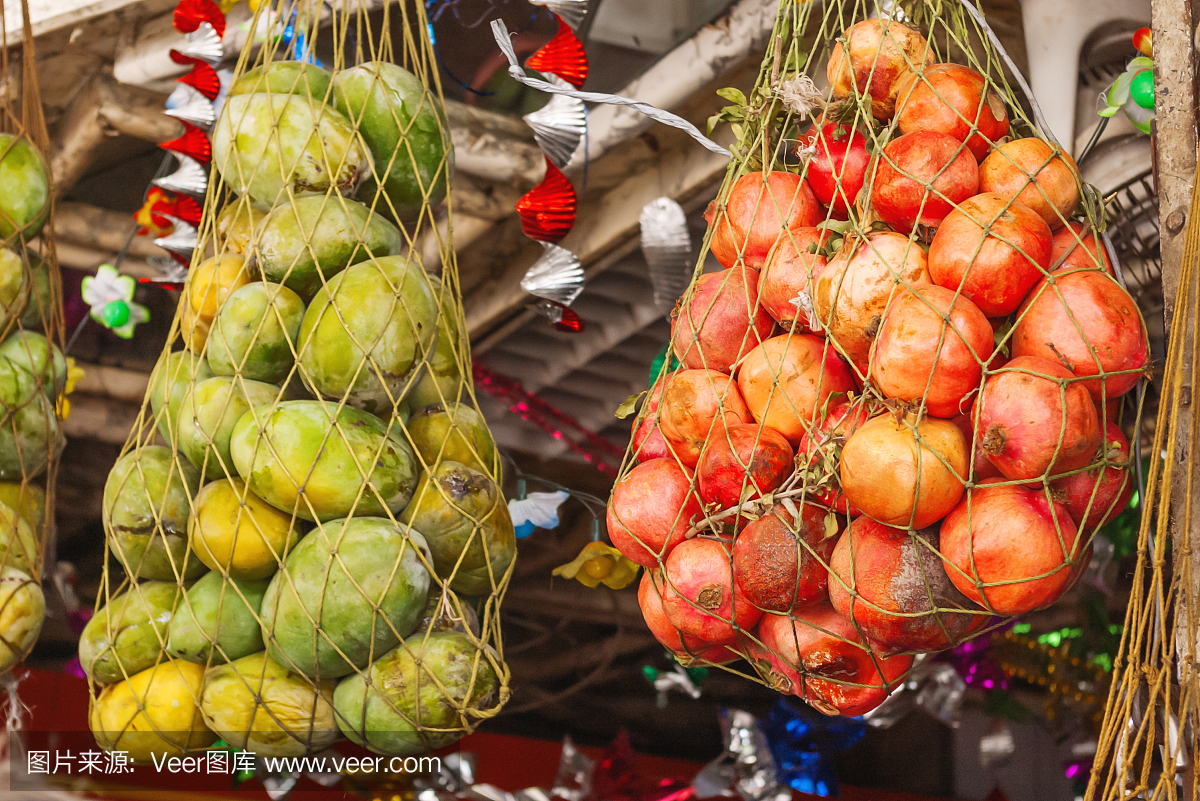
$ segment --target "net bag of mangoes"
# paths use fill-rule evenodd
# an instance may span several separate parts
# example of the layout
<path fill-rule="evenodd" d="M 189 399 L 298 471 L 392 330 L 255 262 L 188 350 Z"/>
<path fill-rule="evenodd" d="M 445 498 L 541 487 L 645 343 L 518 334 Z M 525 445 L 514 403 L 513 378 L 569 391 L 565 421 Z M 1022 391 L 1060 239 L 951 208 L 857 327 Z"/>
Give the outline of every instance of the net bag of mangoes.
<path fill-rule="evenodd" d="M 608 530 L 616 548 L 646 567 L 639 595 L 645 620 L 659 641 L 685 662 L 728 666 L 829 714 L 860 715 L 881 704 L 921 653 L 944 649 L 1061 597 L 1087 568 L 1095 530 L 1126 507 L 1132 491 L 1129 442 L 1138 411 L 1129 392 L 1147 372 L 1146 327 L 1104 243 L 1104 205 L 1014 88 L 1001 50 L 977 7 L 947 1 L 895 3 L 893 17 L 871 17 L 874 3 L 782 3 L 757 85 L 723 112 L 738 139 L 731 168 L 708 217 L 706 248 L 724 269 L 696 275 L 672 316 L 672 347 L 679 364 L 658 374 L 635 424 L 633 441 L 609 505 Z"/>
<path fill-rule="evenodd" d="M 284 52 L 278 38 L 242 53 L 213 135 L 214 169 L 200 236 L 167 349 L 156 367 L 139 424 L 106 482 L 103 508 L 109 564 L 95 615 L 80 639 L 80 660 L 92 683 L 91 728 L 100 746 L 142 761 L 204 749 L 216 741 L 263 756 L 317 753 L 344 737 L 381 754 L 409 755 L 449 744 L 498 711 L 508 697 L 498 611 L 515 556 L 515 533 L 498 484 L 501 463 L 475 402 L 453 249 L 436 224 L 451 184 L 453 153 L 420 2 L 387 3 L 369 14 L 357 4 L 295 3 L 297 26 L 311 50 Z M 439 269 L 425 270 L 420 259 L 424 237 L 438 237 Z"/>

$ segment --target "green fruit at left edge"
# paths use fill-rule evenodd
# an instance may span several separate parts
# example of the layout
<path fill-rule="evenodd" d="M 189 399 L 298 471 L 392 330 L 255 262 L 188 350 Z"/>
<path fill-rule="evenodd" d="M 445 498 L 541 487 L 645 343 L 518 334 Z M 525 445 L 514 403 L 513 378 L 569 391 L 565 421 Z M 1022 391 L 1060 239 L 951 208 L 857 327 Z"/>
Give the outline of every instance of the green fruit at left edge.
<path fill-rule="evenodd" d="M 442 107 L 416 76 L 402 67 L 387 62 L 369 62 L 337 73 L 334 77 L 334 96 L 338 109 L 358 127 L 374 158 L 375 172 L 364 182 L 357 195 L 367 205 L 392 214 L 400 221 L 409 222 L 419 218 L 423 208 L 435 206 L 445 198 L 447 185 L 452 178 L 454 163 L 449 130 Z M 383 196 L 375 202 L 381 183 Z"/>
<path fill-rule="evenodd" d="M 59 440 L 59 422 L 53 402 L 45 393 L 38 391 L 36 380 L 31 374 L 7 358 L 0 357 L 0 464 L 0 480 L 27 480 L 38 476 L 47 466 L 51 449 Z"/>
<path fill-rule="evenodd" d="M 43 330 L 52 313 L 51 286 L 49 271 L 34 252 L 28 252 L 28 298 L 20 318 L 21 327 L 26 330 Z"/>
<path fill-rule="evenodd" d="M 210 331 L 206 352 L 208 362 L 214 373 L 220 376 L 240 375 L 242 378 L 278 384 L 287 376 L 294 364 L 294 351 L 305 306 L 297 294 L 283 285 L 265 282 L 254 282 L 239 288 L 224 301 Z"/>
<path fill-rule="evenodd" d="M 187 350 L 171 352 L 160 358 L 153 371 L 150 383 L 150 401 L 159 432 L 165 440 L 178 446 L 177 432 L 180 407 L 184 398 L 191 387 L 215 375 L 205 358 Z"/>
<path fill-rule="evenodd" d="M 211 481 L 236 475 L 230 451 L 230 438 L 234 428 L 243 415 L 253 409 L 268 407 L 279 398 L 280 390 L 277 385 L 225 376 L 217 376 L 195 385 L 182 401 L 179 417 L 179 451 L 201 472 L 204 480 Z"/>
<path fill-rule="evenodd" d="M 227 94 L 228 97 L 245 94 L 262 93 L 309 96 L 322 103 L 327 94 L 333 75 L 328 71 L 315 65 L 296 61 L 274 61 L 250 70 L 232 82 Z"/>
<path fill-rule="evenodd" d="M 11 330 L 24 313 L 29 303 L 30 275 L 20 255 L 6 248 L 0 250 L 0 336 Z"/>
<path fill-rule="evenodd" d="M 351 195 L 372 169 L 371 154 L 350 121 L 338 112 L 300 96 L 257 93 L 231 97 L 226 101 L 213 136 L 213 158 L 225 181 L 236 193 L 248 196 L 256 205 L 268 208 L 293 196 L 324 194 L 332 190 Z"/>
<path fill-rule="evenodd" d="M 50 207 L 49 185 L 46 166 L 41 154 L 26 140 L 9 133 L 0 133 L 0 239 L 6 240 L 18 233 L 26 242 L 39 234 L 48 216 Z"/>
<path fill-rule="evenodd" d="M 15 510 L 34 532 L 40 534 L 44 528 L 46 513 L 46 490 L 37 484 L 14 481 L 0 481 L 0 502 Z"/>
<path fill-rule="evenodd" d="M 57 346 L 48 341 L 46 337 L 36 332 L 16 331 L 0 344 L 0 356 L 9 359 L 14 365 L 30 374 L 46 395 L 52 399 L 56 399 L 66 386 L 67 367 L 65 358 Z"/>
<path fill-rule="evenodd" d="M 197 578 L 208 570 L 188 546 L 187 526 L 191 508 L 190 500 L 197 493 L 200 483 L 199 471 L 165 446 L 146 446 L 123 455 L 110 471 L 103 493 L 102 519 L 112 550 L 130 578 L 175 581 L 178 574 L 184 581 Z"/>
<path fill-rule="evenodd" d="M 5 567 L 0 572 L 0 674 L 7 672 L 26 657 L 36 641 L 45 617 L 45 600 L 41 587 L 28 575 L 16 569 Z"/>
<path fill-rule="evenodd" d="M 449 745 L 467 734 L 478 717 L 468 713 L 488 711 L 499 702 L 499 682 L 488 652 L 479 648 L 466 635 L 456 632 L 432 632 L 415 634 L 373 663 L 365 675 L 348 676 L 339 683 L 333 696 L 339 725 L 348 738 L 376 753 L 401 756 L 419 753 Z"/>
<path fill-rule="evenodd" d="M 124 593 L 112 599 L 88 622 L 80 636 L 78 650 L 81 666 L 90 679 L 101 684 L 112 684 L 150 667 L 159 661 L 169 628 L 183 594 L 182 590 L 175 582 L 149 581 L 133 586 Z"/>
<path fill-rule="evenodd" d="M 210 572 L 199 579 L 187 592 L 170 623 L 166 638 L 166 651 L 173 657 L 202 664 L 221 664 L 263 650 L 264 645 L 257 617 L 268 582 L 227 579 L 217 572 Z"/>

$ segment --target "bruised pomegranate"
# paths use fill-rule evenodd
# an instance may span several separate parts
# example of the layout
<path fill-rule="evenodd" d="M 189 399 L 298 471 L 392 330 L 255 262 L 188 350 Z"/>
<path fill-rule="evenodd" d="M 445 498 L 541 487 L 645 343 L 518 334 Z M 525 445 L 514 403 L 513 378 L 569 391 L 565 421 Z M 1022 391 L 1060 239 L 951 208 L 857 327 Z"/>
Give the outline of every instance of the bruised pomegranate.
<path fill-rule="evenodd" d="M 628 558 L 644 566 L 655 567 L 683 540 L 694 519 L 702 516 L 701 504 L 692 491 L 692 474 L 669 457 L 640 463 L 614 485 L 607 512 L 607 527 L 612 544 Z"/>
<path fill-rule="evenodd" d="M 999 479 L 989 479 L 968 493 L 942 524 L 940 546 L 950 580 L 968 598 L 1001 615 L 1020 615 L 1054 602 L 1068 586 L 1074 562 L 1082 555 L 1084 544 L 1065 506 L 1049 500 L 1047 491 L 1033 491 L 1023 486 L 1001 484 Z"/>
<path fill-rule="evenodd" d="M 851 435 L 843 447 L 840 468 L 841 485 L 847 499 L 866 515 L 879 522 L 894 527 L 920 529 L 928 527 L 943 517 L 957 504 L 963 493 L 968 461 L 967 444 L 960 430 L 951 422 L 928 417 L 918 420 L 914 414 L 899 420 L 893 413 L 869 419 Z"/>
<path fill-rule="evenodd" d="M 983 161 L 993 143 L 1008 135 L 1009 119 L 1004 102 L 994 90 L 988 91 L 984 76 L 965 66 L 949 62 L 926 67 L 922 73 L 911 72 L 902 78 L 898 87 L 896 121 L 902 135 L 918 131 L 927 131 L 945 134 L 965 143 L 977 161 Z"/>
<path fill-rule="evenodd" d="M 772 171 L 765 176 L 760 172 L 751 172 L 740 177 L 729 191 L 724 209 L 715 200 L 706 211 L 705 219 L 714 229 L 710 242 L 710 250 L 723 267 L 729 268 L 738 263 L 757 269 L 763 265 L 770 251 L 784 231 L 814 226 L 825 218 L 821 207 L 808 184 L 796 174 L 785 171 Z"/>
<path fill-rule="evenodd" d="M 984 193 L 967 200 L 945 217 L 930 245 L 928 259 L 929 272 L 935 284 L 953 290 L 961 290 L 988 317 L 1003 317 L 1013 312 L 1050 267 L 1052 238 L 1050 229 L 1039 215 L 1024 205 L 994 193 Z"/>
<path fill-rule="evenodd" d="M 794 454 L 791 446 L 783 435 L 769 427 L 756 424 L 740 424 L 713 431 L 697 466 L 698 491 L 703 502 L 724 510 L 749 500 L 755 500 L 778 488 L 794 469 Z"/>
<path fill-rule="evenodd" d="M 831 394 L 842 393 L 855 389 L 855 383 L 849 368 L 838 356 L 835 350 L 824 338 L 806 334 L 789 334 L 768 339 L 748 354 L 739 370 L 738 385 L 746 404 L 756 421 L 779 431 L 790 443 L 797 444 L 804 434 L 807 426 L 822 409 Z"/>
<path fill-rule="evenodd" d="M 724 646 L 710 644 L 698 638 L 682 634 L 674 627 L 666 616 L 662 603 L 663 584 L 658 570 L 645 570 L 638 589 L 638 601 L 647 626 L 657 641 L 673 653 L 679 662 L 686 667 L 694 663 L 726 664 L 742 657 Z"/>
<path fill-rule="evenodd" d="M 865 182 L 870 160 L 865 137 L 851 125 L 835 123 L 815 123 L 800 141 L 800 149 L 809 153 L 805 176 L 818 201 L 827 206 L 835 219 L 846 220 Z"/>
<path fill-rule="evenodd" d="M 973 401 L 968 412 L 956 416 L 950 419 L 960 430 L 963 434 L 971 451 L 970 466 L 972 480 L 977 483 L 986 478 L 998 477 L 1002 476 L 1000 471 L 987 456 L 983 449 L 983 438 L 975 436 L 974 429 L 975 412 L 978 401 Z"/>
<path fill-rule="evenodd" d="M 826 257 L 817 251 L 824 246 L 828 233 L 821 229 L 812 227 L 798 229 L 783 237 L 769 258 L 759 278 L 758 291 L 758 301 L 761 307 L 777 322 L 791 331 L 793 322 L 798 321 L 797 331 L 811 330 L 811 321 L 792 301 L 807 290 L 812 280 L 826 266 Z"/>
<path fill-rule="evenodd" d="M 1109 423 L 1105 427 L 1105 437 L 1099 454 L 1102 464 L 1084 472 L 1075 473 L 1052 482 L 1055 498 L 1061 501 L 1083 534 L 1087 535 L 1112 520 L 1127 507 L 1133 492 L 1133 482 L 1129 470 L 1130 450 L 1128 441 L 1116 425 Z"/>
<path fill-rule="evenodd" d="M 733 269 L 705 274 L 698 279 L 672 324 L 672 349 L 682 365 L 692 369 L 710 369 L 728 373 L 743 355 L 771 333 L 775 322 L 757 302 L 758 270 L 738 266 Z"/>
<path fill-rule="evenodd" d="M 891 20 L 870 19 L 861 21 L 847 29 L 834 46 L 827 67 L 827 78 L 836 100 L 843 100 L 854 94 L 869 96 L 873 114 L 876 119 L 889 120 L 894 115 L 900 81 L 910 73 L 933 63 L 933 54 L 925 38 L 915 30 Z"/>
<path fill-rule="evenodd" d="M 827 596 L 828 570 L 829 559 L 837 542 L 837 536 L 827 536 L 825 522 L 828 511 L 811 504 L 798 505 L 799 517 L 795 519 L 783 506 L 776 506 L 773 511 L 748 525 L 736 538 L 733 550 L 733 566 L 735 581 L 742 592 L 753 604 L 766 611 L 785 612 L 825 600 Z"/>
<path fill-rule="evenodd" d="M 1108 256 L 1107 250 L 1094 231 L 1081 222 L 1071 221 L 1054 233 L 1050 262 L 1052 270 L 1067 269 L 1104 269 L 1110 276 L 1115 274 Z"/>
<path fill-rule="evenodd" d="M 853 624 L 826 602 L 794 611 L 791 615 L 765 615 L 756 630 L 762 647 L 749 650 L 754 667 L 773 690 L 800 697 L 811 706 L 826 715 L 859 716 L 879 706 L 912 666 L 913 656 L 904 654 L 889 657 L 885 648 L 868 642 Z"/>
<path fill-rule="evenodd" d="M 666 458 L 672 455 L 658 424 L 658 411 L 665 382 L 665 379 L 655 385 L 648 396 L 642 412 L 633 422 L 632 441 L 635 457 L 640 463 L 659 458 Z"/>
<path fill-rule="evenodd" d="M 663 607 L 670 622 L 685 636 L 692 636 L 716 645 L 732 645 L 737 642 L 739 630 L 747 630 L 754 626 L 762 614 L 733 583 L 730 549 L 723 541 L 698 537 L 684 542 L 672 550 L 663 568 L 666 584 L 663 593 Z"/>
<path fill-rule="evenodd" d="M 983 369 L 993 350 L 993 331 L 987 317 L 968 299 L 940 286 L 927 286 L 900 292 L 888 308 L 878 335 L 870 369 L 872 380 L 885 397 L 908 401 L 924 400 L 928 413 L 936 417 L 949 418 L 961 413 L 965 399 L 978 388 Z"/>
<path fill-rule="evenodd" d="M 871 347 L 892 293 L 900 286 L 914 287 L 931 283 L 924 251 L 905 236 L 890 231 L 869 235 L 864 241 L 847 235 L 842 246 L 812 283 L 812 300 L 818 320 L 841 351 L 859 369 L 859 375 L 865 377 Z"/>
<path fill-rule="evenodd" d="M 1020 202 L 1039 214 L 1052 230 L 1062 226 L 1079 202 L 1079 187 L 1078 168 L 1068 153 L 1038 138 L 1030 137 L 1010 141 L 994 149 L 979 166 L 979 192 L 998 193 L 1006 199 Z"/>
<path fill-rule="evenodd" d="M 660 404 L 659 419 L 660 430 L 673 453 L 687 466 L 695 468 L 711 430 L 720 430 L 729 425 L 752 422 L 752 418 L 737 386 L 728 375 L 712 370 L 680 370 L 674 374 L 667 384 Z"/>
<path fill-rule="evenodd" d="M 828 409 L 802 437 L 797 448 L 798 453 L 806 457 L 810 476 L 809 486 L 814 488 L 812 497 L 818 502 L 841 514 L 856 516 L 862 512 L 849 504 L 840 490 L 840 480 L 838 472 L 842 448 L 846 440 L 855 430 L 870 418 L 865 404 L 841 400 L 830 405 Z"/>
<path fill-rule="evenodd" d="M 892 139 L 883 149 L 872 183 L 871 203 L 880 219 L 899 231 L 909 234 L 917 225 L 938 226 L 956 205 L 975 195 L 979 190 L 979 168 L 975 158 L 962 142 L 949 135 L 928 131 L 918 131 Z"/>
<path fill-rule="evenodd" d="M 958 641 L 974 621 L 974 613 L 948 611 L 953 609 L 972 610 L 972 605 L 954 586 L 947 575 L 938 551 L 938 532 L 936 528 L 912 531 L 884 526 L 864 516 L 854 520 L 838 541 L 830 562 L 829 597 L 833 606 L 841 615 L 854 621 L 869 640 L 890 646 L 898 651 L 943 649 Z"/>
<path fill-rule="evenodd" d="M 1091 462 L 1100 443 L 1100 426 L 1095 405 L 1085 388 L 1061 365 L 1036 357 L 1024 356 L 1013 359 L 1003 370 L 987 379 L 978 402 L 976 431 L 983 434 L 982 446 L 986 455 L 1008 479 L 1026 481 L 1075 470 Z"/>
<path fill-rule="evenodd" d="M 1134 299 L 1112 278 L 1099 270 L 1078 272 L 1058 272 L 1046 278 L 1035 288 L 1019 310 L 1011 341 L 1013 356 L 1036 356 L 1061 364 L 1078 377 L 1104 376 L 1082 382 L 1097 402 L 1121 395 L 1133 388 L 1145 372 L 1150 360 L 1146 329 Z"/>

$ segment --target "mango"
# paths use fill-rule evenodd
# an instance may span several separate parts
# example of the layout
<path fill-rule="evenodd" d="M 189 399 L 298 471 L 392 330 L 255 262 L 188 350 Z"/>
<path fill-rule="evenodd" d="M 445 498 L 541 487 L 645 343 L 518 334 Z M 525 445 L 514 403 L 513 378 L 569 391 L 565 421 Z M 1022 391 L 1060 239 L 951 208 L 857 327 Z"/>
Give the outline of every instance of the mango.
<path fill-rule="evenodd" d="M 238 659 L 263 649 L 264 645 L 257 617 L 267 585 L 267 581 L 240 581 L 225 578 L 215 571 L 203 576 L 189 589 L 170 622 L 166 638 L 166 651 L 173 657 L 205 665 L 218 664 Z"/>
<path fill-rule="evenodd" d="M 258 231 L 262 222 L 267 216 L 267 212 L 256 208 L 246 197 L 235 198 L 224 206 L 218 216 L 216 223 L 218 242 L 220 252 L 245 256 L 250 253 Z"/>
<path fill-rule="evenodd" d="M 178 448 L 177 435 L 179 412 L 183 400 L 189 389 L 214 375 L 205 358 L 185 349 L 169 353 L 160 358 L 152 373 L 150 381 L 150 401 L 159 432 L 167 442 Z"/>
<path fill-rule="evenodd" d="M 46 513 L 46 492 L 43 487 L 33 483 L 24 483 L 16 481 L 0 481 L 0 502 L 16 510 L 30 527 L 35 534 L 40 534 L 44 529 Z"/>
<path fill-rule="evenodd" d="M 98 745 L 106 751 L 125 751 L 132 762 L 149 764 L 156 758 L 180 756 L 201 751 L 216 741 L 217 736 L 206 728 L 199 704 L 203 689 L 205 669 L 200 665 L 180 660 L 166 660 L 123 681 L 105 687 L 93 704 L 89 718 L 90 727 Z"/>
<path fill-rule="evenodd" d="M 59 422 L 53 401 L 38 389 L 37 381 L 31 374 L 8 359 L 0 357 L 0 480 L 27 480 L 39 476 L 46 468 L 52 446 L 59 442 Z"/>
<path fill-rule="evenodd" d="M 301 321 L 305 311 L 304 303 L 295 292 L 277 283 L 253 282 L 239 288 L 226 299 L 215 319 L 208 341 L 207 358 L 212 371 L 219 376 L 239 375 L 243 378 L 277 384 L 287 377 L 295 362 L 294 353 Z"/>
<path fill-rule="evenodd" d="M 248 490 L 240 478 L 218 480 L 206 484 L 195 498 L 188 528 L 190 544 L 198 558 L 212 570 L 229 574 L 232 578 L 245 581 L 268 578 L 273 575 L 297 540 L 297 533 L 291 516 L 275 508 Z"/>
<path fill-rule="evenodd" d="M 8 504 L 0 502 L 0 566 L 14 568 L 35 577 L 40 577 L 42 572 L 41 529 L 35 529 Z"/>
<path fill-rule="evenodd" d="M 489 474 L 497 473 L 499 468 L 494 441 L 483 417 L 475 408 L 462 402 L 445 406 L 440 403 L 424 407 L 410 418 L 405 427 L 424 466 L 428 467 L 443 461 L 457 462 Z"/>
<path fill-rule="evenodd" d="M 236 474 L 230 451 L 230 437 L 235 425 L 243 415 L 253 409 L 268 407 L 278 399 L 280 391 L 276 385 L 224 376 L 217 376 L 195 385 L 185 396 L 180 409 L 178 447 L 207 482 Z"/>
<path fill-rule="evenodd" d="M 12 364 L 28 373 L 35 383 L 48 398 L 54 401 L 65 388 L 67 373 L 66 361 L 60 349 L 41 334 L 29 331 L 15 331 L 0 344 L 0 357 L 7 358 Z"/>
<path fill-rule="evenodd" d="M 468 369 L 470 364 L 469 349 L 466 343 L 460 340 L 459 310 L 457 296 L 438 278 L 430 276 L 431 289 L 439 301 L 440 313 L 435 347 L 421 376 L 405 398 L 414 414 L 426 406 L 438 403 L 453 403 L 467 400 L 459 359 L 460 353 Z"/>
<path fill-rule="evenodd" d="M 0 239 L 7 240 L 17 235 L 27 241 L 39 234 L 48 216 L 50 209 L 50 199 L 48 173 L 43 155 L 26 139 L 10 133 L 0 133 Z"/>
<path fill-rule="evenodd" d="M 202 354 L 207 342 L 212 323 L 225 299 L 240 287 L 250 283 L 252 276 L 243 256 L 235 254 L 224 254 L 207 260 L 190 270 L 183 292 L 181 320 L 181 331 L 185 346 L 196 353 Z"/>
<path fill-rule="evenodd" d="M 27 656 L 36 641 L 45 617 L 45 600 L 41 587 L 29 575 L 10 567 L 4 567 L 0 572 L 0 673 L 7 673 Z"/>
<path fill-rule="evenodd" d="M 231 83 L 228 92 L 228 96 L 257 93 L 290 94 L 310 97 L 319 102 L 323 102 L 327 94 L 333 75 L 328 71 L 315 65 L 296 61 L 274 61 L 247 71 Z"/>
<path fill-rule="evenodd" d="M 20 326 L 26 330 L 44 330 L 47 321 L 51 319 L 52 310 L 51 285 L 49 271 L 35 252 L 27 251 L 28 285 L 28 300 L 20 317 Z"/>
<path fill-rule="evenodd" d="M 131 587 L 120 595 L 111 599 L 86 625 L 79 639 L 78 652 L 80 663 L 90 679 L 101 684 L 114 684 L 156 664 L 162 656 L 164 643 L 183 594 L 181 588 L 173 582 L 149 581 Z"/>

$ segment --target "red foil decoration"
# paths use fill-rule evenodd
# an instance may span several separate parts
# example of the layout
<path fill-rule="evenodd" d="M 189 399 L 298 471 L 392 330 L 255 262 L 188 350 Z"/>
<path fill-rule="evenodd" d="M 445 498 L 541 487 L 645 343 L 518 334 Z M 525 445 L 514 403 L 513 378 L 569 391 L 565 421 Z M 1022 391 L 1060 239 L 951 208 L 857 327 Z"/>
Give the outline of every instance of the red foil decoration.
<path fill-rule="evenodd" d="M 180 290 L 184 287 L 184 283 L 160 279 L 144 277 L 140 277 L 136 280 L 140 284 L 152 284 L 168 290 Z"/>
<path fill-rule="evenodd" d="M 536 241 L 542 242 L 557 243 L 572 229 L 576 219 L 577 199 L 576 192 L 572 184 L 550 160 L 546 157 L 546 172 L 544 180 L 518 201 L 516 207 L 525 235 Z"/>
<path fill-rule="evenodd" d="M 183 194 L 174 195 L 174 200 L 173 211 L 167 212 L 195 227 L 199 227 L 202 217 L 203 211 L 201 206 L 193 197 Z"/>
<path fill-rule="evenodd" d="M 175 80 L 180 83 L 186 84 L 193 87 L 209 100 L 215 100 L 220 91 L 220 80 L 214 68 L 203 60 L 187 56 L 172 48 L 170 56 L 174 62 L 185 65 L 192 64 L 191 72 Z"/>
<path fill-rule="evenodd" d="M 585 83 L 588 72 L 588 62 L 584 47 L 573 30 L 558 17 L 558 31 L 550 41 L 526 60 L 525 66 L 530 69 L 557 75 L 579 89 Z"/>
<path fill-rule="evenodd" d="M 210 164 L 212 154 L 211 143 L 205 132 L 201 129 L 184 121 L 185 133 L 181 136 L 175 139 L 160 143 L 160 147 L 166 150 L 186 155 L 205 165 Z"/>
<path fill-rule="evenodd" d="M 200 24 L 206 22 L 210 23 L 219 37 L 223 38 L 226 26 L 226 20 L 225 15 L 213 0 L 182 0 L 174 11 L 173 22 L 174 27 L 182 34 L 190 33 L 198 29 Z"/>

